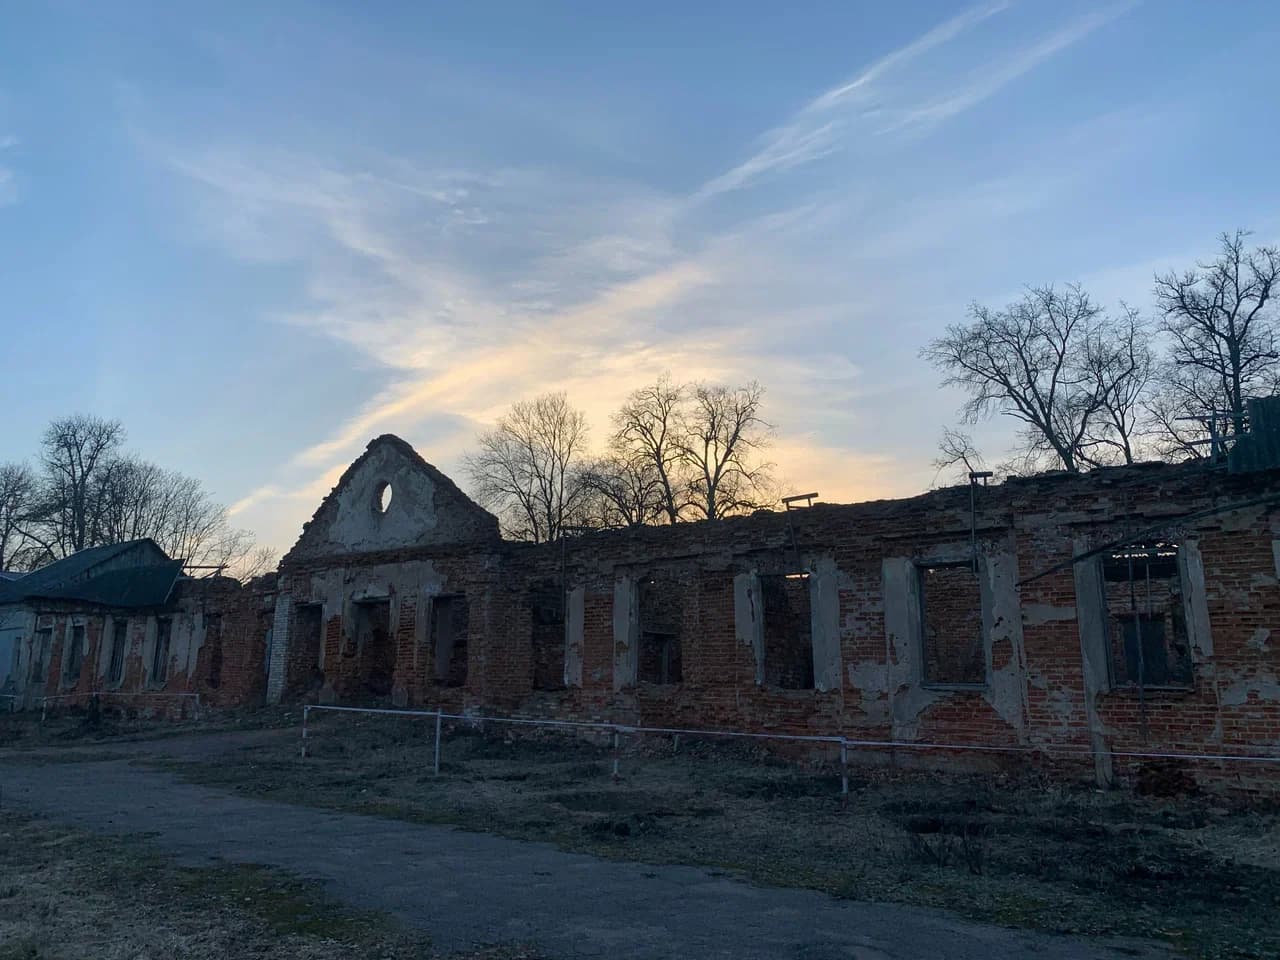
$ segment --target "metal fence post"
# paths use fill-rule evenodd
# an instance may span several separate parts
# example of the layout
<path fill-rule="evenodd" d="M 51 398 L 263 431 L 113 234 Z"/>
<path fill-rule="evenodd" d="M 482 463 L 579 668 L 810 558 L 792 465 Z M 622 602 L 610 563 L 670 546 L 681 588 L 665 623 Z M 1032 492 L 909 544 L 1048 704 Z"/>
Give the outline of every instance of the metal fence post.
<path fill-rule="evenodd" d="M 48 698 L 41 698 L 41 723 L 44 723 L 47 717 L 47 712 Z"/>
<path fill-rule="evenodd" d="M 849 792 L 848 766 L 848 742 L 842 737 L 840 745 L 841 781 L 841 793 L 843 801 L 847 804 Z"/>
<path fill-rule="evenodd" d="M 300 755 L 303 760 L 308 757 L 308 718 L 310 709 L 308 705 L 304 705 L 302 715 L 301 740 L 301 749 Z"/>
<path fill-rule="evenodd" d="M 434 775 L 439 776 L 440 772 L 442 733 L 442 718 L 441 711 L 437 709 L 435 719 L 435 727 L 433 767 Z"/>
<path fill-rule="evenodd" d="M 620 736 L 619 729 L 615 726 L 613 730 L 612 745 L 613 749 L 612 770 L 612 781 L 617 784 L 620 780 L 619 759 L 619 748 Z"/>

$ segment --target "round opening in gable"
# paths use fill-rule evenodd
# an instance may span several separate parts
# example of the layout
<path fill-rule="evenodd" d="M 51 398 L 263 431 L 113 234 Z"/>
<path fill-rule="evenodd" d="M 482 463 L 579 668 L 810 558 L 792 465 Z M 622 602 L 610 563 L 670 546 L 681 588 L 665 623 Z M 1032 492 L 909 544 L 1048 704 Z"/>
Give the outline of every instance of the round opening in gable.
<path fill-rule="evenodd" d="M 374 508 L 377 513 L 385 513 L 391 504 L 393 492 L 390 484 L 386 482 L 382 482 L 378 486 L 375 492 L 374 503 Z"/>

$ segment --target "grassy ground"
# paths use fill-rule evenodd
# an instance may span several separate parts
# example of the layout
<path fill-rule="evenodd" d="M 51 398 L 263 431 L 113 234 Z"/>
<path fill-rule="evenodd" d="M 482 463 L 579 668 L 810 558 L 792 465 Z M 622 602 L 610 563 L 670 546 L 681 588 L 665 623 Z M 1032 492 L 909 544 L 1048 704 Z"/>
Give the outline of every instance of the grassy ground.
<path fill-rule="evenodd" d="M 23 750 L 164 738 L 199 733 L 264 728 L 297 724 L 301 715 L 298 708 L 265 708 L 260 710 L 209 713 L 199 720 L 188 714 L 179 719 L 166 719 L 149 711 L 108 702 L 98 710 L 79 705 L 52 710 L 44 720 L 39 720 L 39 713 L 13 713 L 0 709 L 0 747 Z"/>
<path fill-rule="evenodd" d="M 188 960 L 267 958 L 274 960 L 346 960 L 351 957 L 426 960 L 437 957 L 425 935 L 402 928 L 380 914 L 356 911 L 327 899 L 317 885 L 258 867 L 229 865 L 197 869 L 181 867 L 149 850 L 140 841 L 101 838 L 14 814 L 0 812 L 0 960 L 138 960 L 143 957 Z M 526 955 L 514 950 L 456 955 L 459 960 L 515 960 Z"/>
<path fill-rule="evenodd" d="M 430 721 L 328 717 L 314 724 L 310 758 L 300 758 L 297 741 L 285 740 L 211 762 L 168 764 L 195 781 L 234 788 L 251 795 L 554 842 L 565 849 L 645 862 L 702 864 L 761 883 L 812 887 L 843 897 L 941 906 L 980 920 L 1073 933 L 1155 937 L 1171 942 L 1191 956 L 1207 958 L 1280 957 L 1280 809 L 1234 809 L 1207 797 L 1158 800 L 1003 776 L 953 776 L 855 768 L 849 805 L 842 806 L 834 772 L 779 763 L 753 747 L 654 739 L 623 754 L 620 782 L 611 782 L 609 749 L 572 738 L 487 735 L 456 729 L 446 736 L 442 776 L 432 776 Z"/>

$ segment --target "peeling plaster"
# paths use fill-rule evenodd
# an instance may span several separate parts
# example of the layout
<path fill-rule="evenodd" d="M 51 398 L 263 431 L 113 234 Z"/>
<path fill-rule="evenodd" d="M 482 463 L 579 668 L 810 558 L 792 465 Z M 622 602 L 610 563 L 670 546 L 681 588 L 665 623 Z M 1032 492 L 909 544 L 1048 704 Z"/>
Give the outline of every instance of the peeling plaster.
<path fill-rule="evenodd" d="M 1072 621 L 1076 620 L 1076 610 L 1072 607 L 1063 607 L 1046 604 L 1030 603 L 1023 606 L 1022 611 L 1023 623 L 1028 626 L 1042 625 L 1047 623 Z"/>
<path fill-rule="evenodd" d="M 1084 707 L 1094 761 L 1096 781 L 1101 786 L 1109 786 L 1115 781 L 1111 753 L 1106 738 L 1106 730 L 1098 710 L 1098 697 L 1110 688 L 1109 651 L 1107 635 L 1105 594 L 1103 588 L 1101 562 L 1097 557 L 1075 563 L 1073 568 L 1084 687 Z M 1077 539 L 1074 544 L 1075 554 L 1085 553 L 1088 548 L 1086 541 Z"/>
<path fill-rule="evenodd" d="M 1265 672 L 1246 680 L 1239 680 L 1225 687 L 1220 694 L 1220 703 L 1225 706 L 1238 706 L 1246 704 L 1250 698 L 1250 694 L 1256 694 L 1259 700 L 1271 702 L 1280 701 L 1280 680 L 1273 673 Z"/>
<path fill-rule="evenodd" d="M 1203 564 L 1198 542 L 1194 540 L 1184 540 L 1178 548 L 1178 565 L 1180 574 L 1187 633 L 1192 650 L 1201 661 L 1212 658 L 1214 650 L 1207 604 L 1206 585 Z M 1249 598 L 1245 595 L 1242 606 L 1247 606 Z"/>
<path fill-rule="evenodd" d="M 1017 583 L 1017 558 L 1013 553 L 1000 551 L 988 554 L 980 564 L 985 643 L 987 660 L 988 690 L 984 696 L 998 713 L 1017 731 L 1020 739 L 1025 736 L 1028 708 L 1025 678 L 1025 660 L 1019 590 Z M 994 669 L 994 652 L 1006 643 L 1008 647 L 1007 664 L 999 669 Z"/>
<path fill-rule="evenodd" d="M 585 587 L 580 585 L 570 590 L 567 595 L 565 627 L 566 631 L 563 681 L 566 687 L 581 687 L 583 683 L 583 669 L 585 634 Z"/>
<path fill-rule="evenodd" d="M 614 587 L 613 620 L 614 659 L 613 688 L 618 691 L 635 685 L 638 672 L 639 642 L 639 626 L 638 591 L 636 582 L 630 575 L 617 578 Z"/>
<path fill-rule="evenodd" d="M 821 558 L 812 565 L 809 581 L 811 610 L 811 635 L 812 639 L 815 689 L 819 691 L 839 690 L 841 686 L 841 659 L 838 576 L 834 560 L 829 558 Z"/>
<path fill-rule="evenodd" d="M 886 696 L 884 664 L 876 660 L 865 660 L 859 663 L 847 665 L 847 673 L 850 684 L 861 693 L 861 708 L 871 723 L 883 723 L 889 719 L 889 701 Z"/>
<path fill-rule="evenodd" d="M 764 639 L 760 581 L 757 571 L 753 571 L 736 575 L 734 579 L 734 612 L 736 641 L 751 650 L 754 661 L 754 678 L 757 685 L 764 685 Z"/>
<path fill-rule="evenodd" d="M 885 610 L 886 662 L 883 666 L 889 698 L 888 709 L 894 739 L 914 739 L 917 735 L 919 713 L 942 698 L 943 693 L 922 687 L 922 667 L 919 646 L 921 631 L 921 604 L 918 574 L 914 560 L 908 557 L 885 558 L 882 563 L 882 578 Z"/>

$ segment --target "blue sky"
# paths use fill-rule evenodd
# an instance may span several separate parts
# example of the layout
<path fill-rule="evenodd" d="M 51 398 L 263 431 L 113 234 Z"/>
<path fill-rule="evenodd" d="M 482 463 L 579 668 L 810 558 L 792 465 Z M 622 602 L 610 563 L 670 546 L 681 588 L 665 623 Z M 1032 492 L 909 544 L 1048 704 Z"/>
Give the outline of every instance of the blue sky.
<path fill-rule="evenodd" d="M 1151 273 L 1211 254 L 1216 233 L 1242 225 L 1269 242 L 1280 237 L 1278 7 L 1270 2 L 1023 3 L 478 3 L 0 3 L 0 323 L 3 327 L 0 460 L 30 456 L 48 419 L 77 410 L 122 418 L 139 453 L 198 477 L 265 541 L 286 548 L 336 477 L 373 435 L 395 431 L 448 472 L 476 433 L 516 398 L 565 388 L 604 441 L 609 413 L 629 390 L 667 369 L 677 377 L 763 381 L 778 438 L 772 455 L 788 485 L 838 501 L 914 493 L 931 484 L 933 447 L 958 404 L 916 352 L 974 300 L 1001 304 L 1027 283 L 1082 281 L 1103 301 L 1148 305 Z M 1008 427 L 994 423 L 976 431 L 988 453 L 997 456 Z"/>

